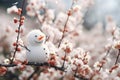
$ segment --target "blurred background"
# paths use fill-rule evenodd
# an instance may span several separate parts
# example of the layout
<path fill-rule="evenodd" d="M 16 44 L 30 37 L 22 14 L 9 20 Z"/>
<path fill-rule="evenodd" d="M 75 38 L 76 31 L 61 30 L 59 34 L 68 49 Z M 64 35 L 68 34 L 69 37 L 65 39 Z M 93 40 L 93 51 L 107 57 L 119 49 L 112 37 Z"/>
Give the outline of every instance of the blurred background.
<path fill-rule="evenodd" d="M 12 7 L 10 6 L 14 5 L 14 3 L 18 2 L 20 4 L 16 4 L 19 8 L 21 4 L 21 1 L 23 0 L 0 0 L 0 6 L 5 8 Z"/>
<path fill-rule="evenodd" d="M 114 21 L 119 25 L 120 17 L 119 18 L 120 14 L 120 8 L 119 10 L 120 4 L 120 0 L 94 0 L 94 4 L 88 8 L 85 12 L 84 21 L 83 25 L 88 29 L 90 29 L 96 25 L 98 23 L 102 23 L 103 27 L 104 29 L 106 25 L 106 18 L 107 16 L 111 16 Z M 47 0 L 45 1 L 49 2 L 49 5 L 48 6 L 52 8 L 61 8 L 61 10 L 68 10 L 70 8 L 72 1 L 73 0 L 55 0 L 53 4 L 53 1 L 51 0 Z M 5 8 L 3 9 L 7 9 L 7 8 L 12 6 L 13 5 L 18 5 L 16 6 L 20 7 L 21 3 L 22 0 L 0 0 L 0 7 Z M 60 3 L 56 5 L 55 4 L 55 3 Z M 79 2 L 81 1 L 79 0 L 78 0 Z M 62 5 L 63 3 L 63 7 Z"/>

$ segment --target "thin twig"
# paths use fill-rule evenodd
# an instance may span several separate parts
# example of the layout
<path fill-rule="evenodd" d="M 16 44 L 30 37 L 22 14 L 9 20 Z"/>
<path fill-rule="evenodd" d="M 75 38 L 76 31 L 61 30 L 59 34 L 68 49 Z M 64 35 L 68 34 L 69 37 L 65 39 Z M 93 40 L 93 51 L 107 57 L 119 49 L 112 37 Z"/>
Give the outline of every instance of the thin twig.
<path fill-rule="evenodd" d="M 103 63 L 99 68 L 98 72 L 99 70 L 99 73 L 102 68 L 103 66 Z"/>
<path fill-rule="evenodd" d="M 111 49 L 112 48 L 108 49 L 104 58 L 102 59 L 106 59 L 106 58 L 110 52 Z M 103 65 L 101 66 L 100 67 L 98 71 L 100 71 L 102 69 Z"/>
<path fill-rule="evenodd" d="M 111 48 L 109 49 L 108 49 L 106 54 L 104 58 L 106 58 L 110 52 Z"/>
<path fill-rule="evenodd" d="M 101 66 L 100 67 L 98 71 L 100 72 L 101 68 L 102 70 L 103 65 Z"/>
<path fill-rule="evenodd" d="M 76 75 L 73 76 L 77 78 L 80 80 L 89 80 L 89 79 L 82 76 Z"/>
<path fill-rule="evenodd" d="M 21 23 L 19 23 L 18 30 L 17 38 L 16 43 L 18 43 L 20 36 Z M 17 50 L 17 49 L 19 45 L 16 45 L 15 50 L 13 54 L 13 56 L 11 60 L 10 64 L 12 64 L 16 54 Z M 21 17 L 23 16 L 23 10 L 24 8 L 25 0 L 23 0 L 22 5 L 22 10 L 20 16 L 19 21 L 21 21 Z"/>
<path fill-rule="evenodd" d="M 115 66 L 117 64 L 120 54 L 120 49 L 119 49 L 117 57 L 115 62 Z"/>
<path fill-rule="evenodd" d="M 59 48 L 61 44 L 63 39 L 64 39 L 66 30 L 67 25 L 70 15 L 67 15 L 67 19 L 65 23 L 62 36 L 60 40 L 59 39 L 58 48 Z M 74 3 L 73 1 L 70 9 L 72 9 L 72 7 Z"/>
<path fill-rule="evenodd" d="M 65 50 L 65 54 L 63 63 L 61 68 L 66 69 L 64 67 L 66 59 L 66 52 Z"/>
<path fill-rule="evenodd" d="M 77 75 L 78 67 L 77 67 L 75 71 L 75 74 L 73 75 Z"/>
<path fill-rule="evenodd" d="M 50 36 L 46 36 L 45 44 L 47 41 L 49 41 Z"/>
<path fill-rule="evenodd" d="M 64 39 L 64 37 L 66 30 L 67 24 L 70 16 L 68 15 L 67 19 L 65 23 L 62 36 L 58 45 L 58 49 L 59 48 L 61 44 L 63 39 Z"/>
<path fill-rule="evenodd" d="M 82 76 L 77 75 L 78 67 L 77 67 L 74 74 L 74 77 L 78 78 L 80 80 L 88 80 L 90 79 L 85 78 Z"/>
<path fill-rule="evenodd" d="M 34 75 L 36 73 L 39 71 L 39 67 L 37 67 L 39 66 L 35 67 L 35 69 L 33 73 L 29 76 L 27 80 L 30 80 Z"/>
<path fill-rule="evenodd" d="M 29 50 L 28 47 L 24 45 L 19 44 L 20 46 L 24 48 L 28 51 L 30 52 L 30 48 Z"/>

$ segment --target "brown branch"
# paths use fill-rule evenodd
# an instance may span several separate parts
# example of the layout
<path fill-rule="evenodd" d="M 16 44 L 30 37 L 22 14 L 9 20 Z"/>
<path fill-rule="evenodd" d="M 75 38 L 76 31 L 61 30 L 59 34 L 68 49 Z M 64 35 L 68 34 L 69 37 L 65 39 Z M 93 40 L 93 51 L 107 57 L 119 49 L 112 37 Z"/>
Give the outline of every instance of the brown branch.
<path fill-rule="evenodd" d="M 16 43 L 17 44 L 19 40 L 20 36 L 21 23 L 22 22 L 20 22 L 18 27 L 18 31 Z M 15 50 L 13 54 L 13 56 L 11 60 L 10 64 L 12 64 L 16 54 L 17 50 L 17 49 L 19 46 L 20 45 L 16 45 Z M 25 1 L 26 0 L 23 0 L 22 4 L 22 8 L 20 9 L 22 9 L 19 19 L 19 21 L 21 21 L 21 17 L 23 16 L 23 12 Z"/>
<path fill-rule="evenodd" d="M 120 48 L 119 51 L 115 62 L 115 66 L 117 64 L 120 54 Z"/>
<path fill-rule="evenodd" d="M 67 19 L 65 23 L 62 36 L 59 42 L 58 47 L 59 48 L 61 44 L 63 39 L 64 39 L 65 34 L 68 21 L 70 16 L 68 14 Z"/>
<path fill-rule="evenodd" d="M 37 63 L 29 62 L 26 64 L 24 65 L 29 65 L 33 66 L 31 65 L 36 66 L 46 66 L 51 67 L 57 70 L 64 71 L 65 73 L 65 70 L 61 67 L 56 66 L 52 65 L 51 65 L 48 63 Z M 9 67 L 13 67 L 18 65 L 16 64 L 0 64 L 0 66 Z"/>
<path fill-rule="evenodd" d="M 111 48 L 109 48 L 106 53 L 105 57 L 103 59 L 105 60 L 108 55 L 110 52 Z M 100 67 L 98 71 L 100 71 L 102 69 L 103 65 L 101 66 Z"/>
<path fill-rule="evenodd" d="M 59 40 L 58 47 L 59 48 L 61 44 L 63 39 L 64 39 L 66 30 L 67 24 L 70 16 L 68 12 L 67 17 L 67 19 L 65 23 L 64 28 L 62 34 L 63 32 L 61 39 Z M 70 9 L 72 9 L 72 7 L 74 3 L 73 1 Z"/>
<path fill-rule="evenodd" d="M 77 67 L 75 71 L 75 74 L 73 75 L 77 75 L 78 67 Z"/>
<path fill-rule="evenodd" d="M 34 75 L 36 73 L 39 71 L 39 67 L 37 67 L 39 66 L 35 67 L 35 69 L 33 73 L 29 76 L 27 80 L 30 80 Z"/>
<path fill-rule="evenodd" d="M 0 66 L 9 67 L 13 67 L 18 65 L 15 64 L 0 64 Z"/>
<path fill-rule="evenodd" d="M 65 68 L 52 65 L 51 65 L 47 63 L 37 63 L 27 62 L 29 63 L 25 64 L 24 65 L 28 66 L 26 65 L 31 66 L 36 66 L 37 67 L 42 66 L 46 66 L 56 69 L 54 70 L 59 70 L 65 72 L 66 72 L 65 69 Z M 74 76 L 75 77 L 79 79 L 80 80 L 90 80 L 82 76 L 80 76 L 75 73 Z M 9 67 L 14 67 L 18 65 L 16 64 L 0 64 L 0 66 Z M 31 78 L 31 76 L 32 76 L 39 70 L 37 69 L 38 70 L 34 69 L 36 70 L 29 76 L 28 80 L 32 79 Z"/>
<path fill-rule="evenodd" d="M 105 57 L 102 59 L 106 59 L 106 58 L 110 52 L 110 51 L 112 48 L 111 46 L 107 51 Z M 112 41 L 116 40 L 115 39 L 114 33 L 112 33 Z M 100 65 L 99 71 L 102 69 L 103 65 L 101 67 Z M 115 65 L 117 63 L 117 59 L 116 57 L 116 60 Z M 117 57 L 119 57 L 119 53 L 118 56 Z"/>
<path fill-rule="evenodd" d="M 91 80 L 82 76 L 76 75 L 73 76 L 77 78 L 80 80 Z"/>
<path fill-rule="evenodd" d="M 100 72 L 101 68 L 102 70 L 103 65 L 101 66 L 100 67 L 98 71 Z"/>
<path fill-rule="evenodd" d="M 110 52 L 111 48 L 109 49 L 108 49 L 106 54 L 104 58 L 106 58 Z"/>
<path fill-rule="evenodd" d="M 78 67 L 77 67 L 74 74 L 74 77 L 78 78 L 80 80 L 90 80 L 82 76 L 77 75 Z"/>
<path fill-rule="evenodd" d="M 65 50 L 65 54 L 63 63 L 61 68 L 64 68 L 65 63 L 66 59 L 66 52 Z"/>
<path fill-rule="evenodd" d="M 20 46 L 24 48 L 28 51 L 30 52 L 30 48 L 29 50 L 28 47 L 24 45 L 19 44 Z"/>

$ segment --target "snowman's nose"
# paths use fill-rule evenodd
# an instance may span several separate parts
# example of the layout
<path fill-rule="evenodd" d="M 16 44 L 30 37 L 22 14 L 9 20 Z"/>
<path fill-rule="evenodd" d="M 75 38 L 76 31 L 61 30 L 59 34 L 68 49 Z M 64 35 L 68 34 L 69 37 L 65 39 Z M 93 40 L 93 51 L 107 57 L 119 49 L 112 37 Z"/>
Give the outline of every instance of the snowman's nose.
<path fill-rule="evenodd" d="M 45 36 L 40 36 L 39 35 L 38 40 L 42 40 L 44 37 Z"/>

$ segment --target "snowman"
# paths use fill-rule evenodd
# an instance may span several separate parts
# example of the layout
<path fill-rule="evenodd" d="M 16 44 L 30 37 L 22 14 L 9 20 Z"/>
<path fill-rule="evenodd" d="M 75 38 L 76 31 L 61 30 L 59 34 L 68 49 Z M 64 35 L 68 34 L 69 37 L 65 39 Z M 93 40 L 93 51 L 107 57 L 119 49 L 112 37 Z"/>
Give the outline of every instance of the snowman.
<path fill-rule="evenodd" d="M 46 37 L 44 33 L 43 33 L 39 30 L 33 30 L 29 32 L 27 36 L 28 46 L 27 46 L 29 50 L 28 52 L 27 50 L 26 57 L 28 61 L 28 62 L 41 63 L 47 62 L 49 55 L 49 51 L 47 47 L 44 42 L 45 42 Z"/>

